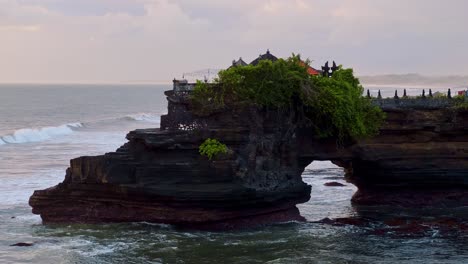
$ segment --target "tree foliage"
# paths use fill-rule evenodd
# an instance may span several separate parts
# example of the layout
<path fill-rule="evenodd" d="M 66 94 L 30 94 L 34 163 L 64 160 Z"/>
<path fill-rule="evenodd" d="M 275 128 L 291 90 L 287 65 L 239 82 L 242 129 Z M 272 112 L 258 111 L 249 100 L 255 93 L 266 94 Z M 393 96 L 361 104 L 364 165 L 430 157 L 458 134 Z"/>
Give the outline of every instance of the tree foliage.
<path fill-rule="evenodd" d="M 468 99 L 464 96 L 466 95 L 458 95 L 454 97 L 453 98 L 454 104 L 454 108 L 458 110 L 468 110 Z"/>
<path fill-rule="evenodd" d="M 311 78 L 311 85 L 306 88 L 310 90 L 301 94 L 303 103 L 309 107 L 307 113 L 316 129 L 319 136 L 324 137 L 331 137 L 335 136 L 341 139 L 352 138 L 354 139 L 371 136 L 376 134 L 385 117 L 383 111 L 376 106 L 373 106 L 369 100 L 363 96 L 364 89 L 360 84 L 358 79 L 354 77 L 352 69 L 340 69 L 335 72 L 331 78 L 326 77 L 316 76 Z"/>
<path fill-rule="evenodd" d="M 262 61 L 256 66 L 251 65 L 231 68 L 219 72 L 219 76 L 212 84 L 198 83 L 191 97 L 197 109 L 203 112 L 211 110 L 224 108 L 241 103 L 279 109 L 286 108 L 300 110 L 305 113 L 305 119 L 310 120 L 309 124 L 314 127 L 317 135 L 325 138 L 336 137 L 341 140 L 346 139 L 355 139 L 375 135 L 384 119 L 384 114 L 379 107 L 373 106 L 367 98 L 363 97 L 363 88 L 360 84 L 358 79 L 354 77 L 352 69 L 340 69 L 335 72 L 332 77 L 312 76 L 307 73 L 308 62 L 301 61 L 299 56 L 294 55 L 286 60 L 280 59 L 274 62 L 266 60 Z"/>
<path fill-rule="evenodd" d="M 207 156 L 210 160 L 214 157 L 219 154 L 223 154 L 227 153 L 228 149 L 226 145 L 222 143 L 215 139 L 207 138 L 199 147 L 199 153 L 204 156 Z"/>

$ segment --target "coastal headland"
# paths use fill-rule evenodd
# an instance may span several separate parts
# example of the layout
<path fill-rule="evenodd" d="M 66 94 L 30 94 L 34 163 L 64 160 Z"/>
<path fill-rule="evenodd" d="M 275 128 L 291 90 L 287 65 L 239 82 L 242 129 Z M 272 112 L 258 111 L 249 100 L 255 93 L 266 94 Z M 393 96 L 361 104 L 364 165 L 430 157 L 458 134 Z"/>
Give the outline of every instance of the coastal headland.
<path fill-rule="evenodd" d="M 114 152 L 94 157 L 80 157 L 72 160 L 62 183 L 48 189 L 35 191 L 29 202 L 35 214 L 39 214 L 45 223 L 69 223 L 130 222 L 141 221 L 171 224 L 189 228 L 228 229 L 278 222 L 303 220 L 296 205 L 310 200 L 311 187 L 302 181 L 301 174 L 312 161 L 328 160 L 345 169 L 347 180 L 358 187 L 352 203 L 370 205 L 394 204 L 404 206 L 468 206 L 468 109 L 455 106 L 455 98 L 416 98 L 362 99 L 364 103 L 377 107 L 386 115 L 374 136 L 352 139 L 342 136 L 321 136 L 306 110 L 309 106 L 299 108 L 292 104 L 287 107 L 274 108 L 259 104 L 236 103 L 214 108 L 207 112 L 194 102 L 191 91 L 174 80 L 174 89 L 165 92 L 168 102 L 168 114 L 161 117 L 161 128 L 140 129 L 127 133 L 128 142 Z M 216 139 L 225 149 L 211 158 L 200 154 L 200 146 L 208 139 Z M 346 76 L 337 75 L 339 80 L 350 80 Z M 331 76 L 326 76 L 318 82 L 328 81 Z M 200 87 L 207 90 L 206 84 L 199 83 Z M 352 78 L 349 82 L 358 87 Z M 261 64 L 267 68 L 271 64 Z M 328 124 L 326 119 L 322 125 Z"/>
<path fill-rule="evenodd" d="M 45 190 L 36 191 L 29 201 L 35 214 L 40 214 L 44 222 L 106 222 L 143 221 L 175 224 L 198 227 L 206 226 L 223 228 L 278 221 L 301 220 L 295 205 L 309 200 L 311 187 L 302 182 L 301 175 L 305 167 L 315 160 L 330 160 L 345 169 L 347 179 L 360 189 L 352 199 L 355 204 L 398 204 L 410 206 L 441 204 L 463 206 L 468 206 L 468 134 L 468 111 L 428 107 L 423 99 L 408 108 L 388 103 L 383 109 L 388 115 L 378 136 L 339 148 L 335 140 L 320 140 L 310 136 L 310 129 L 296 127 L 294 113 L 281 113 L 252 108 L 240 109 L 201 118 L 190 117 L 190 106 L 187 100 L 168 91 L 169 113 L 162 118 L 161 128 L 131 131 L 127 136 L 128 142 L 116 151 L 95 157 L 82 157 L 72 160 L 64 181 L 58 185 Z M 199 154 L 199 146 L 205 138 L 217 138 L 226 144 L 231 151 L 212 162 Z M 200 124 L 204 127 L 193 130 L 175 129 Z M 395 99 L 381 99 L 388 102 Z"/>

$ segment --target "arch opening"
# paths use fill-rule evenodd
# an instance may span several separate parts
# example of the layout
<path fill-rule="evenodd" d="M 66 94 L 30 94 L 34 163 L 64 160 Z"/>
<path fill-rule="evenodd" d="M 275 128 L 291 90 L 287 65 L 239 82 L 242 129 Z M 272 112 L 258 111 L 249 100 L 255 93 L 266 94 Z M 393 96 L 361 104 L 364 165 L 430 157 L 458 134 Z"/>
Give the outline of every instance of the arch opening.
<path fill-rule="evenodd" d="M 344 165 L 336 161 L 326 160 L 315 160 L 305 167 L 301 177 L 304 182 L 312 186 L 311 197 L 309 201 L 305 203 L 297 205 L 301 215 L 308 221 L 319 221 L 325 218 L 345 218 L 354 216 L 356 213 L 351 203 L 351 199 L 357 190 L 356 186 L 346 181 L 346 168 L 338 165 Z"/>

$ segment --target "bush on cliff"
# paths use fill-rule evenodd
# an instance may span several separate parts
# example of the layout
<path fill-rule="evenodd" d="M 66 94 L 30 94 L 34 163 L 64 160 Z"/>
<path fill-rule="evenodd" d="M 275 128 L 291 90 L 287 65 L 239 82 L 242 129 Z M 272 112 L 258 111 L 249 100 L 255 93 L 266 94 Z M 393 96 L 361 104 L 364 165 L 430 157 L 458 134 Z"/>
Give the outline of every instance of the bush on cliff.
<path fill-rule="evenodd" d="M 468 100 L 466 96 L 464 95 L 458 95 L 454 97 L 453 96 L 454 107 L 455 109 L 460 110 L 468 110 Z"/>
<path fill-rule="evenodd" d="M 242 104 L 256 105 L 261 107 L 281 109 L 294 109 L 305 113 L 304 119 L 311 122 L 304 122 L 314 127 L 317 135 L 324 138 L 330 138 L 335 137 L 341 140 L 354 139 L 375 135 L 384 119 L 384 115 L 380 108 L 373 106 L 368 99 L 362 96 L 363 88 L 360 84 L 358 79 L 354 77 L 352 69 L 340 69 L 335 72 L 332 77 L 312 76 L 307 73 L 307 62 L 303 63 L 298 56 L 294 55 L 286 60 L 280 59 L 274 62 L 266 60 L 262 61 L 256 66 L 250 65 L 239 67 L 233 67 L 219 72 L 219 77 L 215 79 L 214 84 L 198 83 L 191 96 L 195 111 L 205 113 Z"/>
<path fill-rule="evenodd" d="M 275 62 L 266 60 L 262 61 L 256 66 L 250 65 L 239 67 L 233 67 L 219 72 L 218 78 L 214 80 L 215 85 L 198 82 L 192 95 L 193 101 L 208 103 L 216 108 L 231 103 L 247 102 L 270 107 L 284 107 L 290 105 L 292 97 L 296 94 L 299 94 L 299 89 L 308 78 L 306 68 L 298 63 L 299 59 L 296 55 L 286 60 L 281 59 Z"/>
<path fill-rule="evenodd" d="M 319 76 L 310 77 L 311 85 L 303 89 L 301 96 L 302 100 L 307 107 L 306 114 L 311 120 L 316 132 L 322 138 L 337 137 L 341 140 L 350 138 L 355 139 L 372 136 L 377 134 L 385 116 L 382 110 L 376 106 L 372 105 L 370 100 L 362 96 L 364 91 L 358 80 L 353 74 L 353 69 L 338 69 L 331 78 Z"/>
<path fill-rule="evenodd" d="M 228 150 L 226 145 L 222 143 L 215 139 L 207 138 L 199 147 L 199 153 L 204 156 L 207 156 L 210 160 L 214 157 L 219 154 L 226 154 Z"/>

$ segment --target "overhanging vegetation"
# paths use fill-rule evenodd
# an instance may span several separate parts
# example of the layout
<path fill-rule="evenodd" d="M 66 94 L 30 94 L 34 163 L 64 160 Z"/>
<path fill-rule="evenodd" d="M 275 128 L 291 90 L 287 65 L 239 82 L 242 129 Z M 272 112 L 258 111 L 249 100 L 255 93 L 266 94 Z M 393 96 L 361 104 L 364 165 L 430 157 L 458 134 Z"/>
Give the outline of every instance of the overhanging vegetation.
<path fill-rule="evenodd" d="M 307 124 L 313 126 L 318 136 L 324 138 L 330 138 L 335 137 L 341 140 L 356 139 L 375 135 L 384 119 L 384 114 L 380 108 L 372 105 L 369 100 L 362 96 L 363 88 L 360 84 L 358 79 L 354 77 L 352 69 L 340 69 L 335 72 L 332 77 L 314 76 L 307 73 L 308 62 L 303 63 L 298 56 L 294 55 L 287 59 L 280 59 L 274 62 L 266 60 L 262 61 L 257 65 L 250 65 L 230 68 L 219 72 L 219 76 L 212 85 L 200 82 L 196 85 L 191 97 L 195 110 L 200 113 L 204 113 L 243 104 L 254 105 L 261 107 L 279 109 L 290 109 L 301 110 L 305 115 L 305 119 L 310 120 Z"/>

